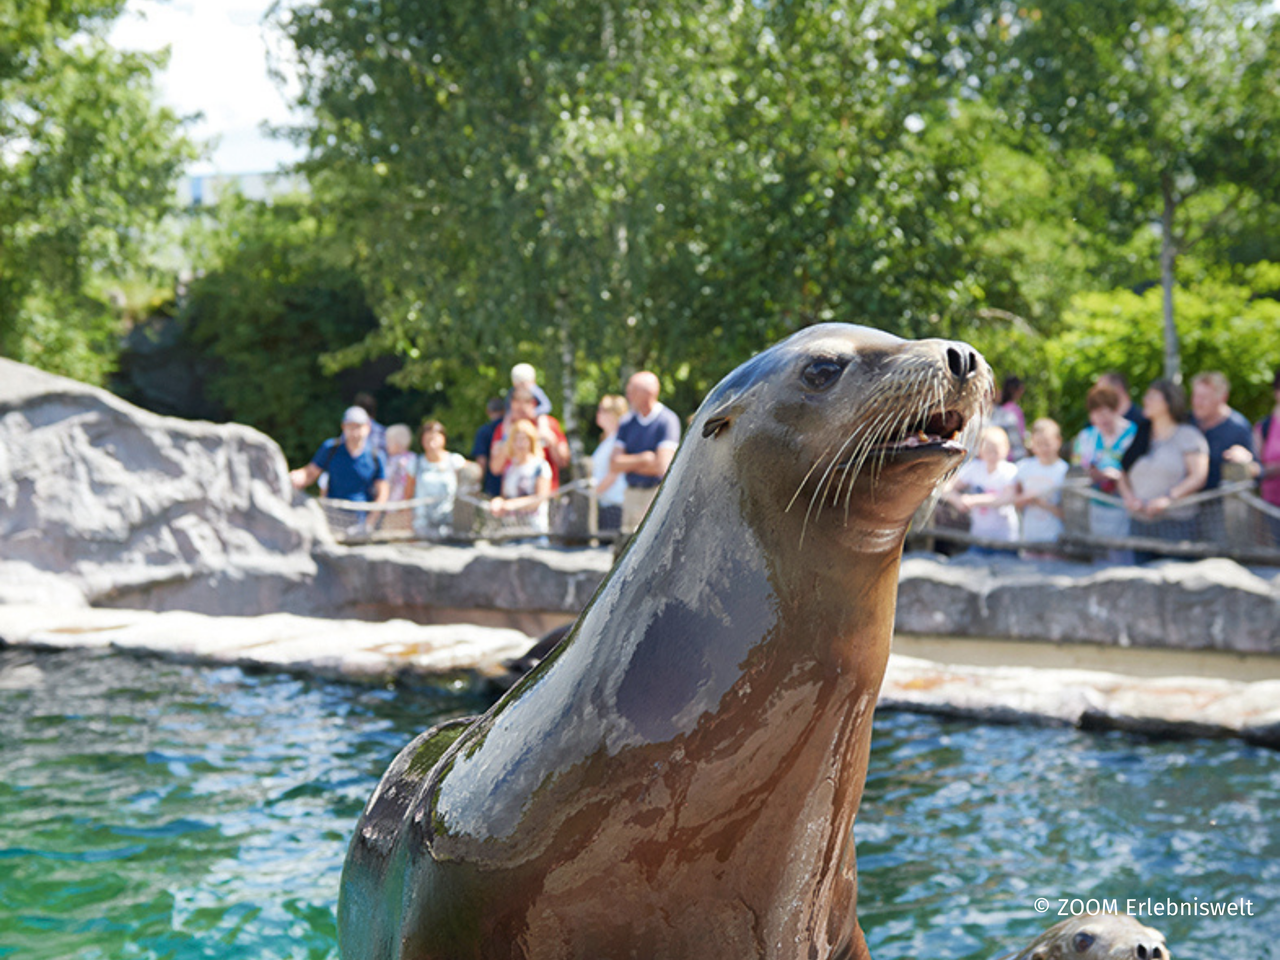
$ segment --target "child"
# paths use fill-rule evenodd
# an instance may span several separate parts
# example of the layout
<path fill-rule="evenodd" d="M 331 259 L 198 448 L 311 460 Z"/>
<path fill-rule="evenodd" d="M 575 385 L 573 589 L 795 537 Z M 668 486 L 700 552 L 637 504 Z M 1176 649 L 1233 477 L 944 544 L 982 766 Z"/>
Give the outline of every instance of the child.
<path fill-rule="evenodd" d="M 1009 449 L 1008 434 L 1001 427 L 991 426 L 983 431 L 979 444 L 977 458 L 966 463 L 957 474 L 951 488 L 945 496 L 948 501 L 962 511 L 970 514 L 970 534 L 991 541 L 1012 542 L 1018 540 L 1018 515 L 1012 501 L 1016 467 L 1007 460 Z M 976 544 L 969 552 L 978 555 L 1000 555 L 1014 551 Z"/>
<path fill-rule="evenodd" d="M 1016 471 L 1014 504 L 1023 510 L 1022 525 L 1022 540 L 1031 543 L 1055 543 L 1063 531 L 1062 488 L 1069 466 L 1061 457 L 1062 438 L 1059 426 L 1053 419 L 1041 418 L 1033 422 L 1028 445 L 1033 455 L 1017 462 Z M 1045 558 L 1053 555 L 1042 553 L 1027 553 L 1028 558 Z"/>
<path fill-rule="evenodd" d="M 536 372 L 534 367 L 527 363 L 518 363 L 511 369 L 512 390 L 508 392 L 507 401 L 509 408 L 511 394 L 515 389 L 523 386 L 531 390 L 537 403 L 535 411 L 537 416 L 550 415 L 552 408 L 552 404 L 544 390 L 536 383 Z"/>
<path fill-rule="evenodd" d="M 385 439 L 387 450 L 387 476 L 390 490 L 389 501 L 401 501 L 406 499 L 408 481 L 414 474 L 416 456 L 409 449 L 411 441 L 411 432 L 409 427 L 401 422 L 386 428 Z M 407 530 L 410 525 L 410 516 L 406 510 L 393 510 L 388 512 L 385 527 L 396 530 Z"/>

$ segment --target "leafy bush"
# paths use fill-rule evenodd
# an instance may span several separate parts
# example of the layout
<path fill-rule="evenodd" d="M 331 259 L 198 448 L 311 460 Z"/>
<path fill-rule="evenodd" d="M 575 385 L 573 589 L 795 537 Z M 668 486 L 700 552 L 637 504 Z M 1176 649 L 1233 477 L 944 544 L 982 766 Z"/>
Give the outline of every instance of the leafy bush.
<path fill-rule="evenodd" d="M 1214 369 L 1225 373 L 1232 385 L 1231 405 L 1255 422 L 1273 406 L 1272 379 L 1280 361 L 1280 302 L 1254 292 L 1274 290 L 1280 283 L 1280 265 L 1264 263 L 1239 271 L 1236 277 L 1214 275 L 1178 288 L 1175 294 L 1176 325 L 1181 342 L 1186 384 L 1197 373 Z M 1046 357 L 1058 380 L 1055 405 L 1068 432 L 1080 429 L 1086 422 L 1083 404 L 1085 394 L 1099 373 L 1116 369 L 1128 375 L 1136 400 L 1150 383 L 1163 375 L 1163 354 L 1161 290 L 1153 287 L 1140 295 L 1126 290 L 1077 294 L 1064 316 L 1061 330 L 1046 343 Z"/>

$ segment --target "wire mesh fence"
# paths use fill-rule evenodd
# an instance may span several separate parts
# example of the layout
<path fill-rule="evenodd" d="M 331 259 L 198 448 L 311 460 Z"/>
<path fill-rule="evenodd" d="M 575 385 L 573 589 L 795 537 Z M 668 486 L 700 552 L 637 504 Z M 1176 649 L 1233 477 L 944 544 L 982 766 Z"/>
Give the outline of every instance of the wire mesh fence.
<path fill-rule="evenodd" d="M 1280 508 L 1257 497 L 1252 480 L 1227 480 L 1217 488 L 1180 499 L 1169 509 L 1158 515 L 1131 514 L 1119 497 L 1093 489 L 1087 478 L 1074 471 L 1062 489 L 1063 529 L 1060 538 L 1052 542 L 994 541 L 972 536 L 968 531 L 968 517 L 942 504 L 930 515 L 918 514 L 908 544 L 914 549 L 935 549 L 950 553 L 972 547 L 1031 555 L 1049 555 L 1066 559 L 1141 562 L 1158 557 L 1228 557 L 1243 563 L 1280 565 Z"/>

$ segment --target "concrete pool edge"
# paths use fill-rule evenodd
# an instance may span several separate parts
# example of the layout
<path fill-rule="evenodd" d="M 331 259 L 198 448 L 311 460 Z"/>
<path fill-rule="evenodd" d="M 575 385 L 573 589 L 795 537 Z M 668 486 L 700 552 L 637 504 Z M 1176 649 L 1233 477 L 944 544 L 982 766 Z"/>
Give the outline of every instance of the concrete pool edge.
<path fill-rule="evenodd" d="M 1233 737 L 1280 750 L 1280 663 L 1269 657 L 1232 657 L 1242 676 L 1257 675 L 1255 680 L 1177 674 L 1178 660 L 1149 660 L 1144 670 L 1120 663 L 1115 671 L 1066 666 L 1021 661 L 1029 644 L 968 641 L 947 657 L 947 639 L 899 635 L 880 694 L 880 709 L 918 711 L 983 721 L 1069 725 L 1086 729 L 1113 729 L 1166 737 Z M 233 665 L 256 670 L 276 670 L 363 683 L 409 683 L 462 678 L 475 685 L 491 684 L 504 675 L 503 661 L 523 653 L 533 639 L 517 630 L 468 624 L 423 625 L 400 619 L 380 623 L 279 614 L 243 617 L 120 609 L 0 605 L 0 647 L 39 649 L 106 649 L 211 665 Z M 1132 658 L 1161 658 L 1168 650 L 1131 653 Z M 932 652 L 928 659 L 910 654 Z"/>

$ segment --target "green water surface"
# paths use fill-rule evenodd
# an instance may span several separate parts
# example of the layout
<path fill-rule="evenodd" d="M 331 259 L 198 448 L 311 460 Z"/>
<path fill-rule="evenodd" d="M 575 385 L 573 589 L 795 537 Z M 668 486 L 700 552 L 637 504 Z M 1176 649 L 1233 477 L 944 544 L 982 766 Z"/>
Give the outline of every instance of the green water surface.
<path fill-rule="evenodd" d="M 0 958 L 335 958 L 334 910 L 346 841 L 365 800 L 392 756 L 416 732 L 443 718 L 477 712 L 486 704 L 460 693 L 393 691 L 84 652 L 45 654 L 0 649 Z M 1252 899 L 1255 917 L 1237 919 L 1178 918 L 1160 922 L 1177 958 L 1266 959 L 1280 933 L 1280 755 L 1234 742 L 1157 742 L 1052 729 L 975 725 L 904 713 L 877 719 L 877 738 L 857 833 L 861 919 L 875 958 L 993 958 L 1055 921 L 1059 898 Z M 1051 901 L 1051 913 L 1035 912 L 1038 897 Z"/>

